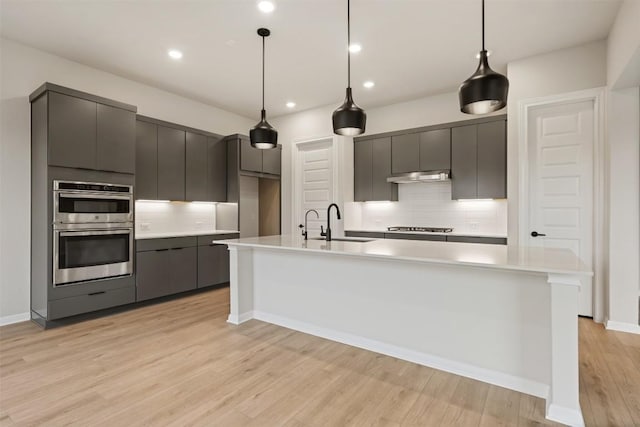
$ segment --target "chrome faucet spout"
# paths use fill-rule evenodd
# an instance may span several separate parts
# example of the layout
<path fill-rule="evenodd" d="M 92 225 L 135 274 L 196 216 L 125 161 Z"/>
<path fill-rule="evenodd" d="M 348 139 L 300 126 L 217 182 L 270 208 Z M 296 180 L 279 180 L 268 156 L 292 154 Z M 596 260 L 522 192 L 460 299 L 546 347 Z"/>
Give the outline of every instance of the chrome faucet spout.
<path fill-rule="evenodd" d="M 308 214 L 311 212 L 315 213 L 316 216 L 319 220 L 319 215 L 317 211 L 313 209 L 309 210 L 307 210 L 305 214 L 305 218 L 304 225 L 300 224 L 299 227 L 303 229 L 302 232 L 302 236 L 304 237 L 304 241 L 308 239 L 308 230 L 307 226 Z"/>

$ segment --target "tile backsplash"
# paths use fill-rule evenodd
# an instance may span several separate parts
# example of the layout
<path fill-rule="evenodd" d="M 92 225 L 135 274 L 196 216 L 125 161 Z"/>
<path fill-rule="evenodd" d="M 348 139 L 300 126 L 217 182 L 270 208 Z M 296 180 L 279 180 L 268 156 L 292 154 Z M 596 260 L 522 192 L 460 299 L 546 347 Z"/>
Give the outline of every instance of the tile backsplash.
<path fill-rule="evenodd" d="M 378 230 L 385 230 L 389 226 L 416 226 L 453 227 L 455 232 L 475 234 L 507 235 L 507 199 L 491 200 L 473 200 L 463 201 L 451 200 L 451 181 L 408 184 L 399 184 L 398 202 L 353 202 L 345 204 L 345 229 Z"/>
<path fill-rule="evenodd" d="M 167 202 L 145 201 L 136 201 L 135 224 L 137 233 L 173 233 L 212 231 L 216 229 L 216 203 L 192 202 Z"/>

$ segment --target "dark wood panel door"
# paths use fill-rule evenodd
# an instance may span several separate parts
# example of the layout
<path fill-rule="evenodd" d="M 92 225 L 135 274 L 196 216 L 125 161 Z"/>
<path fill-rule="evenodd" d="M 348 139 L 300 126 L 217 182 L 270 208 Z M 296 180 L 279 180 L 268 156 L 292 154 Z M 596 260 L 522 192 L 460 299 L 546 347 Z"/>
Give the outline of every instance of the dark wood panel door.
<path fill-rule="evenodd" d="M 158 199 L 164 200 L 185 201 L 185 131 L 158 125 Z"/>
<path fill-rule="evenodd" d="M 197 247 L 188 247 L 184 248 L 174 248 L 169 251 L 169 266 L 170 270 L 169 277 L 169 293 L 172 294 L 191 290 L 197 288 Z"/>
<path fill-rule="evenodd" d="M 420 156 L 419 160 L 420 166 L 420 170 L 424 171 L 439 170 L 451 170 L 451 129 L 438 129 L 420 133 Z"/>
<path fill-rule="evenodd" d="M 134 112 L 101 104 L 97 104 L 97 169 L 100 170 L 134 174 L 135 171 L 136 141 L 136 116 Z"/>
<path fill-rule="evenodd" d="M 153 200 L 158 198 L 158 158 L 157 135 L 157 125 L 141 121 L 136 121 L 136 153 L 135 160 L 136 164 L 135 183 L 135 195 L 136 199 L 144 199 Z"/>
<path fill-rule="evenodd" d="M 49 136 L 48 161 L 49 165 L 77 168 L 96 169 L 97 165 L 96 160 L 97 104 L 94 102 L 54 92 L 48 92 L 49 110 Z"/>
<path fill-rule="evenodd" d="M 198 288 L 230 282 L 229 281 L 230 272 L 229 267 L 229 252 L 226 245 L 214 244 L 216 245 L 202 246 L 198 246 Z"/>
<path fill-rule="evenodd" d="M 370 201 L 379 201 L 397 200 L 397 184 L 387 182 L 387 178 L 391 175 L 392 165 L 392 138 L 388 138 L 372 139 L 372 171 L 371 184 L 372 188 Z"/>
<path fill-rule="evenodd" d="M 140 252 L 136 253 L 136 301 L 142 301 L 166 295 L 169 293 L 169 249 Z"/>
<path fill-rule="evenodd" d="M 364 201 L 371 200 L 372 196 L 372 140 L 354 142 L 354 201 Z"/>
<path fill-rule="evenodd" d="M 477 198 L 491 198 L 495 199 L 506 198 L 507 184 L 507 158 L 506 125 L 504 120 L 479 124 L 477 130 Z"/>
<path fill-rule="evenodd" d="M 190 132 L 186 132 L 186 162 L 185 169 L 185 200 L 190 201 L 208 201 L 207 187 L 208 179 L 207 167 L 208 165 L 208 149 L 206 136 Z"/>
<path fill-rule="evenodd" d="M 452 129 L 451 150 L 451 168 L 452 190 L 452 199 L 472 199 L 477 198 L 477 125 L 470 125 L 466 126 L 456 127 Z"/>
<path fill-rule="evenodd" d="M 250 141 L 246 140 L 241 140 L 240 145 L 240 168 L 245 171 L 258 172 L 262 172 L 263 164 L 263 150 L 251 147 Z"/>
<path fill-rule="evenodd" d="M 227 200 L 227 147 L 226 142 L 214 137 L 207 137 L 208 147 L 207 184 L 207 201 L 224 202 Z"/>
<path fill-rule="evenodd" d="M 419 170 L 420 151 L 420 135 L 416 133 L 408 134 L 391 137 L 391 152 L 390 157 L 392 161 L 390 171 L 394 174 L 409 172 L 414 172 Z"/>
<path fill-rule="evenodd" d="M 272 149 L 263 150 L 263 160 L 262 171 L 265 173 L 277 175 L 281 175 L 281 159 L 282 147 L 278 146 Z"/>

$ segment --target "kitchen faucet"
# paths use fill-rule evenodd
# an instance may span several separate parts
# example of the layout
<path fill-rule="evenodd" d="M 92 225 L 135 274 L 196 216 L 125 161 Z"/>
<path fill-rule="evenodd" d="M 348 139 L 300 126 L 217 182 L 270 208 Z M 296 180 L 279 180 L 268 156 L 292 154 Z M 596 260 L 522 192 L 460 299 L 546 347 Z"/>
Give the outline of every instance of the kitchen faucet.
<path fill-rule="evenodd" d="M 305 214 L 305 218 L 304 225 L 300 224 L 299 227 L 303 229 L 302 233 L 302 237 L 303 235 L 306 241 L 308 236 L 307 219 L 308 215 L 311 211 L 315 213 L 317 218 L 319 219 L 319 215 L 317 211 L 313 209 L 309 210 L 307 210 Z"/>
<path fill-rule="evenodd" d="M 327 209 L 327 226 L 326 233 L 323 229 L 321 225 L 321 236 L 326 237 L 326 241 L 331 241 L 330 215 L 331 208 L 334 207 L 336 208 L 337 219 L 340 220 L 341 216 L 339 208 L 337 204 L 333 203 L 332 202 Z"/>

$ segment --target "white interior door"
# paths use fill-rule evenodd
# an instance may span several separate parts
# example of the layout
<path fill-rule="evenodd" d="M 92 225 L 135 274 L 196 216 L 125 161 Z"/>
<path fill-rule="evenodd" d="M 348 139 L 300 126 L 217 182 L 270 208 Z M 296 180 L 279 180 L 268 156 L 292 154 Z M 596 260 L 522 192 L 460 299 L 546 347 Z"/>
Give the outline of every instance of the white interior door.
<path fill-rule="evenodd" d="M 334 180 L 333 143 L 332 139 L 315 141 L 297 144 L 298 153 L 297 157 L 296 190 L 297 188 L 296 224 L 304 224 L 305 212 L 313 208 L 320 214 L 318 219 L 313 212 L 308 214 L 308 227 L 309 237 L 318 237 L 320 232 L 320 226 L 326 224 L 326 212 L 328 205 L 334 201 Z"/>
<path fill-rule="evenodd" d="M 581 101 L 569 103 L 544 105 L 531 110 L 528 119 L 529 192 L 528 196 L 529 216 L 528 242 L 522 243 L 534 246 L 571 249 L 589 268 L 593 270 L 593 200 L 594 186 L 593 181 L 594 159 L 594 101 Z M 586 316 L 593 316 L 593 302 L 592 279 L 585 279 L 580 292 L 579 313 Z"/>

